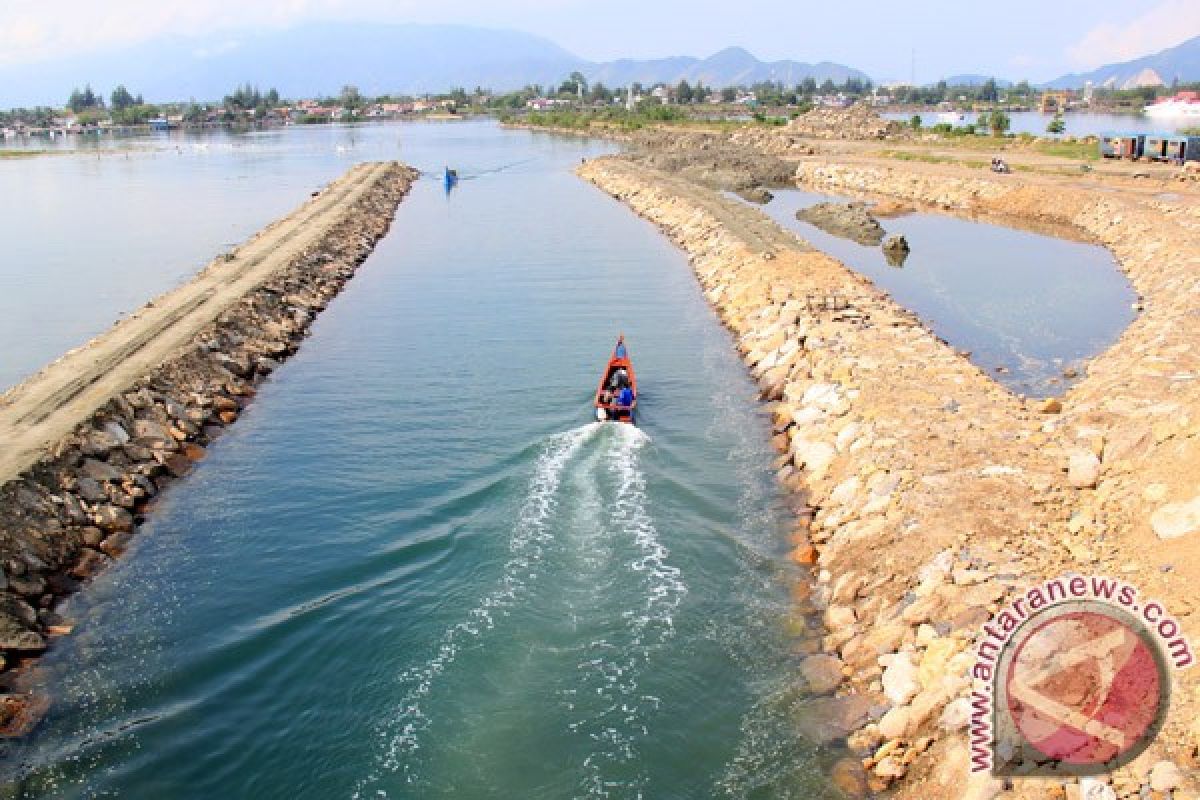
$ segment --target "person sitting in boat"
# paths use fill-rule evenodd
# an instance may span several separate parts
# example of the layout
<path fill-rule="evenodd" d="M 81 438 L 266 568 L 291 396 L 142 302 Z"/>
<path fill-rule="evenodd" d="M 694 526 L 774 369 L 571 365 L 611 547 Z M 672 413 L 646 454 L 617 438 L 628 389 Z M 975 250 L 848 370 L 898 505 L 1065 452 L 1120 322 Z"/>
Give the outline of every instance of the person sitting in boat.
<path fill-rule="evenodd" d="M 602 405 L 610 405 L 613 401 L 613 390 L 606 389 L 601 392 L 599 400 Z"/>
<path fill-rule="evenodd" d="M 622 408 L 628 408 L 632 407 L 634 400 L 634 395 L 632 389 L 627 385 L 619 392 L 617 399 L 617 405 Z"/>
<path fill-rule="evenodd" d="M 614 371 L 610 380 L 610 386 L 613 390 L 626 388 L 630 385 L 628 373 L 624 367 L 620 367 Z"/>

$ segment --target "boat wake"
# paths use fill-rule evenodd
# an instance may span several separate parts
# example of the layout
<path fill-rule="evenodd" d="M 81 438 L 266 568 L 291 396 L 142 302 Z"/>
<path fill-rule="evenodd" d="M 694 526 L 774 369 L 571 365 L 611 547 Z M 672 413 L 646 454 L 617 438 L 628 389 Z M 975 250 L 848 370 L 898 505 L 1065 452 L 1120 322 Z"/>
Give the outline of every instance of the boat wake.
<path fill-rule="evenodd" d="M 638 454 L 648 437 L 637 427 L 622 424 L 611 426 L 617 438 L 604 466 L 614 484 L 610 501 L 605 504 L 604 535 L 614 541 L 623 572 L 622 591 L 621 605 L 620 626 L 588 643 L 577 666 L 577 683 L 560 691 L 560 700 L 574 719 L 567 725 L 572 733 L 590 740 L 579 790 L 589 797 L 642 796 L 647 780 L 639 744 L 649 736 L 651 720 L 662 700 L 641 686 L 653 656 L 675 636 L 674 613 L 688 590 L 679 569 L 668 563 L 669 550 L 663 545 L 648 509 L 645 477 Z"/>
<path fill-rule="evenodd" d="M 544 696 L 558 707 L 564 735 L 573 738 L 575 795 L 584 796 L 640 795 L 646 782 L 641 744 L 662 701 L 642 686 L 654 655 L 675 636 L 674 615 L 687 590 L 678 568 L 671 565 L 649 510 L 646 482 L 638 454 L 649 437 L 632 425 L 594 423 L 550 437 L 537 459 L 508 542 L 508 556 L 498 580 L 462 620 L 445 631 L 429 660 L 400 674 L 401 699 L 381 726 L 382 749 L 376 771 L 359 785 L 354 797 L 388 797 L 388 786 L 413 788 L 439 779 L 423 771 L 452 740 L 470 733 L 457 730 L 433 735 L 434 715 L 425 706 L 441 708 L 445 698 L 430 700 L 442 676 L 466 647 L 488 647 L 493 674 L 503 674 L 507 664 L 501 640 L 480 641 L 513 613 L 536 621 L 556 614 L 576 641 L 536 652 L 539 658 L 565 658 L 563 673 L 553 672 Z M 519 667 L 526 672 L 542 667 L 545 661 Z M 529 633 L 512 630 L 512 637 Z"/>
<path fill-rule="evenodd" d="M 530 587 L 548 541 L 553 539 L 548 524 L 558 505 L 557 495 L 567 465 L 585 443 L 596 435 L 602 424 L 592 423 L 550 437 L 538 459 L 508 544 L 509 555 L 497 585 L 469 612 L 468 617 L 444 632 L 434 654 L 428 661 L 401 674 L 397 682 L 406 689 L 395 716 L 386 722 L 382 733 L 387 745 L 380 762 L 384 773 L 403 774 L 405 783 L 415 783 L 419 779 L 411 756 L 420 748 L 420 734 L 430 726 L 430 720 L 422 710 L 422 702 L 430 694 L 438 678 L 454 660 L 464 645 L 495 627 L 497 617 L 504 616 Z M 362 786 L 353 796 L 364 796 Z M 374 796 L 387 797 L 386 792 L 378 791 Z"/>

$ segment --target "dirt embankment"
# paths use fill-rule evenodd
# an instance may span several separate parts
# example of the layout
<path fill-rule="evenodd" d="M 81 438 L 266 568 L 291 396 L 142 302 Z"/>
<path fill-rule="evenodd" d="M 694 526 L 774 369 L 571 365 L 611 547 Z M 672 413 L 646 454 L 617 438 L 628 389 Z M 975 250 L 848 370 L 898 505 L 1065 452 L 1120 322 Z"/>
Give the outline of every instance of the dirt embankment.
<path fill-rule="evenodd" d="M 255 385 L 297 349 L 313 321 L 387 231 L 396 208 L 417 174 L 396 162 L 359 165 L 291 215 L 265 229 L 231 255 L 217 259 L 190 283 L 158 298 L 96 339 L 67 355 L 0 397 L 0 482 L 0 685 L 0 732 L 18 733 L 35 720 L 27 697 L 21 696 L 20 666 L 46 649 L 49 637 L 69 632 L 70 624 L 55 613 L 55 604 L 128 548 L 149 503 L 172 479 L 180 477 L 253 398 Z"/>
<path fill-rule="evenodd" d="M 1139 508 L 1187 501 L 1195 492 L 1197 424 L 1195 330 L 1179 330 L 1199 305 L 1193 245 L 1158 222 L 1148 206 L 1139 212 L 1110 197 L 1042 196 L 1043 187 L 963 185 L 962 197 L 1003 196 L 1012 214 L 1019 197 L 1041 204 L 1111 245 L 1147 300 L 1148 311 L 1112 351 L 1094 362 L 1087 378 L 1058 406 L 1024 402 L 1002 388 L 861 277 L 768 222 L 762 214 L 679 178 L 616 157 L 586 163 L 579 173 L 657 225 L 688 253 L 706 295 L 732 333 L 773 412 L 780 481 L 809 505 L 793 533 L 793 560 L 812 567 L 815 581 L 797 585 L 797 602 L 820 620 L 797 645 L 799 671 L 812 693 L 798 713 L 815 738 L 842 743 L 851 754 L 833 767 L 832 779 L 852 795 L 894 789 L 901 797 L 1064 797 L 1077 783 L 1021 783 L 1011 792 L 993 778 L 968 772 L 969 674 L 981 627 L 1015 591 L 1068 571 L 1115 574 L 1140 584 L 1146 593 L 1169 599 L 1187 632 L 1195 632 L 1184 574 L 1197 543 L 1147 541 L 1148 521 Z M 1109 788 L 1118 796 L 1138 796 L 1149 783 L 1150 765 L 1162 757 L 1193 772 L 1200 731 L 1194 727 L 1195 683 L 1184 682 L 1159 741 L 1141 758 L 1117 772 Z M 918 177 L 897 173 L 870 179 L 813 161 L 800 172 L 818 188 L 882 192 L 921 203 L 938 202 L 940 178 L 905 191 Z M 1194 232 L 1194 209 L 1174 212 L 1170 221 Z"/>

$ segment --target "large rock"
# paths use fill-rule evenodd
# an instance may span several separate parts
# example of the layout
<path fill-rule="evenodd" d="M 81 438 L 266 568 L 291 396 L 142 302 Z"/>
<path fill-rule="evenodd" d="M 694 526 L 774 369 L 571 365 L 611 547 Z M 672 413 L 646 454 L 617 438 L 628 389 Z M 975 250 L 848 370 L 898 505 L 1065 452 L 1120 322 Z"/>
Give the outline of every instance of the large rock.
<path fill-rule="evenodd" d="M 122 478 L 122 473 L 117 469 L 108 463 L 92 458 L 86 458 L 81 467 L 81 473 L 85 476 L 93 480 L 101 483 L 108 482 L 120 482 Z"/>
<path fill-rule="evenodd" d="M 130 435 L 122 425 L 116 421 L 110 420 L 103 425 L 103 430 L 121 444 L 129 443 L 130 439 Z"/>
<path fill-rule="evenodd" d="M 1079 795 L 1082 800 L 1117 800 L 1117 795 L 1113 787 L 1109 785 L 1100 777 L 1085 776 L 1079 779 Z"/>
<path fill-rule="evenodd" d="M 856 620 L 856 613 L 852 607 L 842 606 L 831 606 L 825 611 L 824 620 L 826 626 L 830 631 L 835 632 L 853 626 Z"/>
<path fill-rule="evenodd" d="M 127 510 L 110 505 L 106 505 L 97 509 L 94 515 L 94 521 L 97 526 L 105 530 L 115 532 L 130 532 L 133 527 L 133 517 Z"/>
<path fill-rule="evenodd" d="M 898 623 L 875 625 L 861 635 L 852 639 L 843 647 L 842 654 L 847 663 L 859 667 L 874 663 L 879 656 L 895 651 L 909 630 L 908 626 Z"/>
<path fill-rule="evenodd" d="M 1189 501 L 1166 504 L 1154 512 L 1150 518 L 1150 523 L 1156 535 L 1162 539 L 1171 539 L 1180 537 L 1200 530 L 1200 494 Z"/>
<path fill-rule="evenodd" d="M 1154 764 L 1150 771 L 1149 778 L 1149 785 L 1154 792 L 1167 793 L 1181 786 L 1183 782 L 1183 775 L 1179 767 L 1171 761 L 1163 760 Z"/>
<path fill-rule="evenodd" d="M 846 797 L 855 798 L 864 796 L 867 791 L 866 776 L 860 760 L 852 757 L 843 757 L 836 762 L 830 771 L 830 783 Z"/>
<path fill-rule="evenodd" d="M 856 694 L 837 697 L 816 697 L 801 708 L 799 722 L 801 730 L 810 738 L 817 742 L 828 742 L 843 738 L 866 722 L 872 710 L 877 704 L 877 699 L 871 695 Z"/>
<path fill-rule="evenodd" d="M 834 655 L 817 654 L 805 658 L 800 665 L 800 672 L 810 690 L 817 694 L 825 694 L 833 691 L 842 682 L 842 661 Z"/>
<path fill-rule="evenodd" d="M 134 422 L 134 433 L 137 443 L 147 447 L 156 448 L 175 449 L 177 442 L 166 427 L 153 420 L 139 419 Z"/>
<path fill-rule="evenodd" d="M 1089 451 L 1077 451 L 1069 456 L 1068 467 L 1068 481 L 1074 488 L 1090 488 L 1095 487 L 1099 477 L 1101 464 L 1095 454 Z"/>
<path fill-rule="evenodd" d="M 120 446 L 123 442 L 111 433 L 104 429 L 91 431 L 88 435 L 86 445 L 88 451 L 99 454 L 104 454 Z"/>
<path fill-rule="evenodd" d="M 939 727 L 946 731 L 955 732 L 966 728 L 971 714 L 970 700 L 966 697 L 959 697 L 946 705 L 939 719 Z"/>
<path fill-rule="evenodd" d="M 12 596 L 0 596 L 0 648 L 7 651 L 30 652 L 39 652 L 45 649 L 45 642 L 39 634 L 31 629 L 36 623 L 36 612 L 26 603 Z"/>
<path fill-rule="evenodd" d="M 800 437 L 795 437 L 792 442 L 792 449 L 796 465 L 806 470 L 815 481 L 824 477 L 837 454 L 836 448 L 825 442 L 811 440 Z"/>
<path fill-rule="evenodd" d="M 958 646 L 956 640 L 949 638 L 939 638 L 930 642 L 920 661 L 918 676 L 921 686 L 927 688 L 938 684 L 947 672 L 947 665 L 957 652 Z"/>
<path fill-rule="evenodd" d="M 105 555 L 95 549 L 86 548 L 82 551 L 79 561 L 71 571 L 71 575 L 80 580 L 87 580 L 93 577 L 106 567 L 111 560 Z"/>
<path fill-rule="evenodd" d="M 917 668 L 907 654 L 898 654 L 891 661 L 883 673 L 882 682 L 884 693 L 894 706 L 902 706 L 908 704 L 917 694 L 920 690 L 920 686 Z"/>
<path fill-rule="evenodd" d="M 98 481 L 86 476 L 78 478 L 77 485 L 77 491 L 80 497 L 89 503 L 107 502 L 108 496 L 102 485 Z"/>
<path fill-rule="evenodd" d="M 886 260 L 890 266 L 897 267 L 902 267 L 910 252 L 910 247 L 904 234 L 896 234 L 887 237 L 883 240 L 882 249 Z"/>
<path fill-rule="evenodd" d="M 889 710 L 878 723 L 880 733 L 887 739 L 898 739 L 907 736 L 910 723 L 910 711 L 908 707 L 898 706 Z"/>

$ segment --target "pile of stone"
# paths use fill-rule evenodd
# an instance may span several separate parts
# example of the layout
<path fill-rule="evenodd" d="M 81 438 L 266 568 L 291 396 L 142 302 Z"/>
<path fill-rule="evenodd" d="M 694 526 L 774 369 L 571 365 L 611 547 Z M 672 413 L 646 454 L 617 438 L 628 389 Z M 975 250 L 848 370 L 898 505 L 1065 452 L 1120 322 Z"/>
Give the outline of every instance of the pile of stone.
<path fill-rule="evenodd" d="M 193 463 L 205 456 L 206 447 L 236 420 L 255 395 L 255 386 L 297 350 L 316 316 L 354 273 L 388 229 L 397 204 L 416 177 L 415 171 L 397 165 L 392 173 L 372 187 L 319 242 L 197 334 L 181 354 L 112 399 L 19 478 L 0 488 L 0 735 L 18 735 L 36 723 L 39 699 L 26 694 L 21 671 L 12 669 L 47 649 L 48 638 L 69 632 L 71 625 L 54 610 L 57 604 L 130 547 L 150 501 L 173 480 L 187 473 Z"/>
<path fill-rule="evenodd" d="M 688 132 L 648 130 L 637 134 L 632 142 L 638 160 L 651 167 L 684 177 L 691 181 L 708 187 L 731 191 L 760 187 L 789 186 L 793 183 L 794 167 L 776 156 L 735 144 L 729 134 L 708 132 Z"/>
<path fill-rule="evenodd" d="M 861 104 L 856 104 L 846 108 L 816 108 L 795 118 L 786 128 L 787 132 L 813 138 L 858 140 L 879 139 L 900 135 L 905 130 L 899 122 L 882 119 L 871 107 Z"/>
<path fill-rule="evenodd" d="M 813 144 L 786 127 L 744 127 L 736 130 L 730 134 L 730 142 L 735 145 L 752 149 L 764 154 L 780 156 L 809 156 L 817 154 L 818 150 Z"/>
<path fill-rule="evenodd" d="M 830 234 L 851 240 L 866 246 L 877 246 L 884 240 L 885 230 L 867 209 L 866 204 L 859 202 L 842 203 L 834 202 L 822 202 L 796 212 L 797 218 L 807 222 Z"/>

